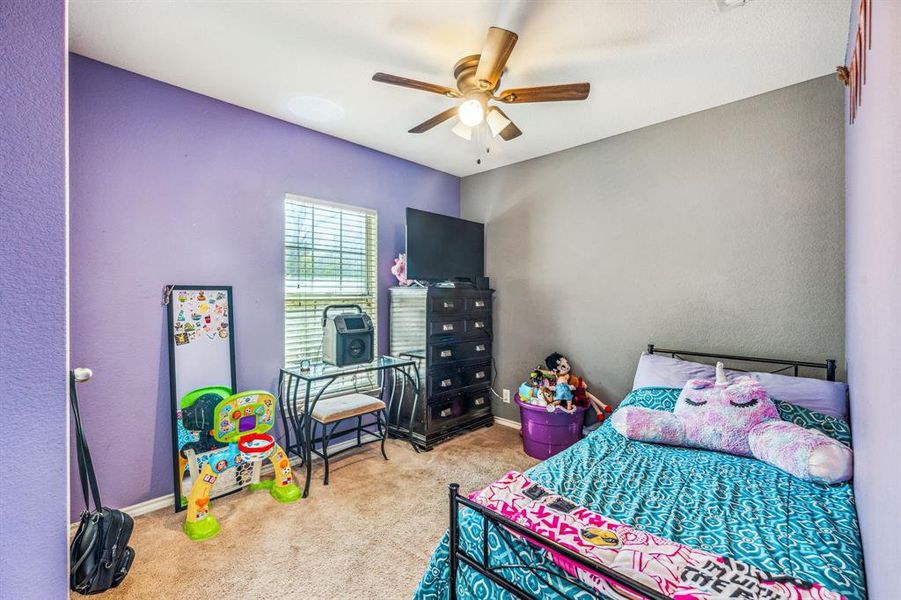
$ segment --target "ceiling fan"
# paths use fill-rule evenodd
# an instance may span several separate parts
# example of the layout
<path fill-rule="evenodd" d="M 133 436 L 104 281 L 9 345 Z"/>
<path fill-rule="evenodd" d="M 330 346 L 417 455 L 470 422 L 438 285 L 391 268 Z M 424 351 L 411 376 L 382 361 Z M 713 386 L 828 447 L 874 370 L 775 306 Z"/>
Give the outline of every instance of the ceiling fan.
<path fill-rule="evenodd" d="M 454 67 L 456 89 L 379 72 L 371 77 L 375 81 L 439 94 L 456 99 L 464 99 L 459 105 L 450 108 L 410 129 L 408 133 L 422 133 L 456 116 L 460 119 L 451 131 L 467 140 L 471 139 L 473 129 L 485 120 L 493 136 L 499 136 L 505 140 L 511 140 L 521 135 L 521 131 L 499 107 L 490 105 L 491 101 L 510 104 L 536 102 L 569 101 L 586 100 L 590 91 L 590 83 L 581 83 L 509 89 L 496 94 L 506 64 L 518 39 L 517 33 L 496 27 L 490 27 L 481 54 L 467 56 L 459 60 Z"/>

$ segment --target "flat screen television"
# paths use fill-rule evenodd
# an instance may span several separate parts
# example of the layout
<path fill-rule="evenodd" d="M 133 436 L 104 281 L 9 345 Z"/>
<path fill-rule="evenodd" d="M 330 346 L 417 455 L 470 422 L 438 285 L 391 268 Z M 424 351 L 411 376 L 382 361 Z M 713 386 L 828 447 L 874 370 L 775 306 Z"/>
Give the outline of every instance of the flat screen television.
<path fill-rule="evenodd" d="M 407 277 L 414 280 L 431 281 L 441 281 L 459 279 L 473 280 L 484 275 L 484 224 L 410 208 L 406 208 L 406 261 Z"/>

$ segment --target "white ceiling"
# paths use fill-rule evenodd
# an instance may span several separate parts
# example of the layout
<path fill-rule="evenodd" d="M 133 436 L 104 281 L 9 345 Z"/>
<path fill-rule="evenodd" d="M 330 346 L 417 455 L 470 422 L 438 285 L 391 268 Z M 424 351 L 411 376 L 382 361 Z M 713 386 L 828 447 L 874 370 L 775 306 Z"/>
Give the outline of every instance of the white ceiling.
<path fill-rule="evenodd" d="M 169 83 L 461 176 L 547 154 L 824 75 L 843 62 L 851 0 L 753 0 L 745 6 L 718 13 L 712 0 L 627 0 L 514 2 L 452 0 L 388 1 L 238 1 L 70 0 L 70 48 L 74 52 Z M 419 136 L 406 131 L 454 103 L 443 96 L 372 82 L 372 73 L 380 71 L 453 87 L 452 65 L 461 57 L 479 52 L 487 29 L 491 24 L 511 29 L 520 35 L 500 88 L 589 81 L 593 87 L 588 101 L 503 106 L 524 134 L 513 141 L 490 140 L 491 154 L 477 166 L 481 148 L 452 134 L 453 119 Z M 324 122 L 291 112 L 300 95 L 333 101 L 344 111 L 340 119 Z"/>

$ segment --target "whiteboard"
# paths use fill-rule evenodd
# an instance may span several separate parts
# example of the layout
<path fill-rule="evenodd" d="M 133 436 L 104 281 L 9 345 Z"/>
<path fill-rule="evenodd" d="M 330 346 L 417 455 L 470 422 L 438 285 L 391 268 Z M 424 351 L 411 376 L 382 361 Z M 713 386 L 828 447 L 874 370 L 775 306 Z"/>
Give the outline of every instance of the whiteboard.
<path fill-rule="evenodd" d="M 184 446 L 199 439 L 199 434 L 188 430 L 183 426 L 181 418 L 182 399 L 193 390 L 213 386 L 225 386 L 235 393 L 237 389 L 235 369 L 234 336 L 232 302 L 232 288 L 228 286 L 205 286 L 174 285 L 166 287 L 168 337 L 169 341 L 170 391 L 171 396 L 175 509 L 180 511 L 186 507 L 185 500 L 190 493 L 190 468 L 181 452 Z M 234 477 L 222 477 L 214 487 L 211 497 L 228 493 L 243 483 L 234 481 Z"/>

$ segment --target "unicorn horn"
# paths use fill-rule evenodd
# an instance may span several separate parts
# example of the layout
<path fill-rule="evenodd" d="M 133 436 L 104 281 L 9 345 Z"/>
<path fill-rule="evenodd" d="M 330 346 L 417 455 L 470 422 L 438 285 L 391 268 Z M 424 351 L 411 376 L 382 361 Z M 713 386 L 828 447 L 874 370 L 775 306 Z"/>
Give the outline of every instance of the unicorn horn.
<path fill-rule="evenodd" d="M 716 367 L 716 384 L 722 385 L 723 384 L 728 384 L 728 380 L 725 374 L 724 368 L 724 364 L 721 362 L 717 362 Z"/>

